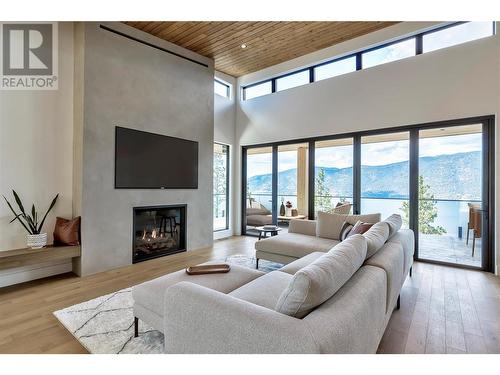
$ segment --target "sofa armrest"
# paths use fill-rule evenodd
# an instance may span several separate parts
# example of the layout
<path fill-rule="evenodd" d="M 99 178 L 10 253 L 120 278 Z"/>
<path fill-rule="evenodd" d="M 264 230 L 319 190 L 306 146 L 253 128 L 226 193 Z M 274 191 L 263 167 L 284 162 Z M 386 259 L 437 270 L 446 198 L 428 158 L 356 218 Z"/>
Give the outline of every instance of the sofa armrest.
<path fill-rule="evenodd" d="M 167 289 L 165 296 L 164 326 L 165 342 L 165 353 L 283 353 L 318 353 L 318 349 L 306 325 L 303 321 L 216 291 L 202 286 L 187 282 L 180 282 Z"/>
<path fill-rule="evenodd" d="M 289 227 L 288 232 L 291 233 L 295 233 L 313 236 L 316 236 L 316 221 L 314 220 L 308 220 L 292 219 L 289 224 Z"/>

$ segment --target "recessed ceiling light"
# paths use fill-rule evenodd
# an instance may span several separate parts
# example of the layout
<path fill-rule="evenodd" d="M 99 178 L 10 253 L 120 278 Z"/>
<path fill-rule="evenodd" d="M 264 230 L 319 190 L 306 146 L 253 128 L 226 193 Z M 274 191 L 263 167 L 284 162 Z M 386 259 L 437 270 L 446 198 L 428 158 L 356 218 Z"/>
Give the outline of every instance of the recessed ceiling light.
<path fill-rule="evenodd" d="M 248 46 L 245 44 L 241 44 L 241 48 L 244 49 Z"/>

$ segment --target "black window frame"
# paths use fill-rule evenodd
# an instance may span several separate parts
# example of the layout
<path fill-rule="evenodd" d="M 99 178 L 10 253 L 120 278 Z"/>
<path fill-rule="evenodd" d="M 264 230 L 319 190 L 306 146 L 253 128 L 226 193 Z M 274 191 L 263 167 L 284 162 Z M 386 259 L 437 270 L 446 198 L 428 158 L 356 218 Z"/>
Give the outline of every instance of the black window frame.
<path fill-rule="evenodd" d="M 308 83 L 311 83 L 311 77 L 310 68 L 305 68 L 307 69 L 303 69 L 285 74 L 278 77 L 274 78 L 275 83 L 274 86 L 275 91 L 273 92 L 279 92 L 284 91 L 297 87 L 303 86 Z M 307 83 L 292 87 L 286 89 L 278 90 L 278 81 L 281 79 L 294 75 L 299 74 L 304 72 L 309 72 L 309 80 Z"/>
<path fill-rule="evenodd" d="M 369 48 L 360 52 L 361 62 L 361 66 L 360 70 L 369 69 L 378 66 L 397 61 L 416 56 L 417 54 L 417 40 L 416 35 L 406 37 L 391 41 L 384 44 Z M 415 40 L 415 54 L 413 55 L 396 60 L 385 62 L 369 67 L 364 67 L 363 64 L 363 56 L 368 53 L 386 48 L 391 46 L 397 44 L 410 40 L 414 40 L 413 39 Z"/>
<path fill-rule="evenodd" d="M 231 98 L 231 87 L 230 85 L 226 83 L 221 81 L 221 80 L 215 78 L 214 81 L 215 82 L 223 86 L 225 86 L 226 90 L 226 96 L 218 95 L 220 94 L 215 93 L 215 88 L 214 91 L 215 94 L 223 97 L 229 99 Z"/>
<path fill-rule="evenodd" d="M 275 79 L 277 78 L 272 78 L 274 79 L 270 79 L 254 83 L 246 86 L 242 88 L 242 94 L 243 100 L 247 100 L 246 97 L 246 89 L 249 88 L 263 84 L 270 82 L 271 82 L 271 92 L 268 94 L 266 94 L 258 96 L 259 97 L 271 94 L 276 92 L 275 87 Z"/>
<path fill-rule="evenodd" d="M 355 67 L 353 71 L 348 73 L 340 74 L 341 75 L 348 74 L 356 71 L 359 70 L 357 64 L 357 54 L 352 54 L 350 55 L 349 55 L 338 58 L 317 64 L 311 67 L 313 74 L 314 79 L 310 82 L 312 83 L 317 82 L 331 78 L 333 78 L 339 76 L 339 75 L 322 79 L 322 80 L 317 81 L 315 76 L 316 74 L 315 69 L 323 66 L 339 62 L 345 60 L 353 58 L 355 59 Z"/>
<path fill-rule="evenodd" d="M 309 83 L 320 82 L 315 80 L 314 73 L 314 68 L 348 58 L 355 57 L 356 59 L 356 71 L 367 69 L 362 67 L 362 56 L 363 54 L 411 39 L 415 39 L 415 55 L 409 56 L 408 58 L 423 54 L 423 36 L 466 23 L 475 21 L 457 21 L 436 26 L 431 29 L 400 37 L 374 46 L 333 58 L 329 60 L 283 74 L 246 85 L 241 86 L 242 99 L 246 102 L 246 89 L 255 86 L 269 82 L 271 82 L 271 92 L 265 95 L 276 93 L 276 80 L 291 75 L 305 71 L 309 71 Z M 495 21 L 487 21 L 493 24 L 492 32 L 494 33 L 490 36 L 496 35 L 496 25 Z M 405 59 L 405 58 L 393 61 L 399 61 Z M 376 65 L 378 66 L 383 65 L 387 63 Z M 336 76 L 325 79 L 335 78 Z"/>
<path fill-rule="evenodd" d="M 469 41 L 456 44 L 450 46 L 444 47 L 431 51 L 427 52 L 423 52 L 423 36 L 426 35 L 432 34 L 446 29 L 458 26 L 464 24 L 472 22 L 477 22 L 475 21 L 459 21 L 461 22 L 456 22 L 449 24 L 444 25 L 441 27 L 434 29 L 429 30 L 420 34 L 422 46 L 421 53 L 427 53 L 436 51 L 442 49 L 451 47 L 462 44 L 468 43 Z M 492 36 L 496 35 L 496 23 L 495 21 L 491 21 L 492 25 Z M 479 39 L 475 39 L 471 41 L 478 40 Z"/>

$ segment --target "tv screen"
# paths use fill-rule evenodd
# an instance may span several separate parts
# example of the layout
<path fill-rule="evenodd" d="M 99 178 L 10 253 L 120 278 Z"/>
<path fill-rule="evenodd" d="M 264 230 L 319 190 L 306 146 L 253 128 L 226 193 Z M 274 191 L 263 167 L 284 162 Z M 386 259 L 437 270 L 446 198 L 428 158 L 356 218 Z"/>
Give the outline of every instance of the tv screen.
<path fill-rule="evenodd" d="M 115 141 L 115 188 L 122 189 L 198 189 L 198 142 L 136 130 L 116 126 Z"/>

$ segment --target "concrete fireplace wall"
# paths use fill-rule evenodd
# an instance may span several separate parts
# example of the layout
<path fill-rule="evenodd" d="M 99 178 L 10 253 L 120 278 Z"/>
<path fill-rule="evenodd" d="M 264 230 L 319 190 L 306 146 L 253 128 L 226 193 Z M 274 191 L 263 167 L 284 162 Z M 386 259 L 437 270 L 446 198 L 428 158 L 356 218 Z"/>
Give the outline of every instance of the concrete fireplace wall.
<path fill-rule="evenodd" d="M 132 264 L 132 208 L 136 206 L 187 204 L 187 249 L 191 250 L 212 245 L 212 175 L 214 126 L 213 81 L 214 74 L 213 61 L 122 24 L 108 23 L 111 28 L 203 63 L 206 67 L 102 29 L 98 23 L 86 23 L 80 30 L 80 43 L 75 47 L 84 57 L 83 73 L 75 76 L 82 76 L 83 121 L 82 164 L 76 167 L 75 173 L 81 172 L 82 187 L 81 200 L 76 206 L 81 207 L 82 223 L 82 257 L 79 266 L 82 276 Z M 119 190 L 114 189 L 114 138 L 115 126 L 119 126 L 188 139 L 199 142 L 199 188 L 194 190 L 139 190 L 135 189 Z M 172 159 L 162 161 L 166 163 L 176 163 L 176 157 L 172 154 Z"/>

